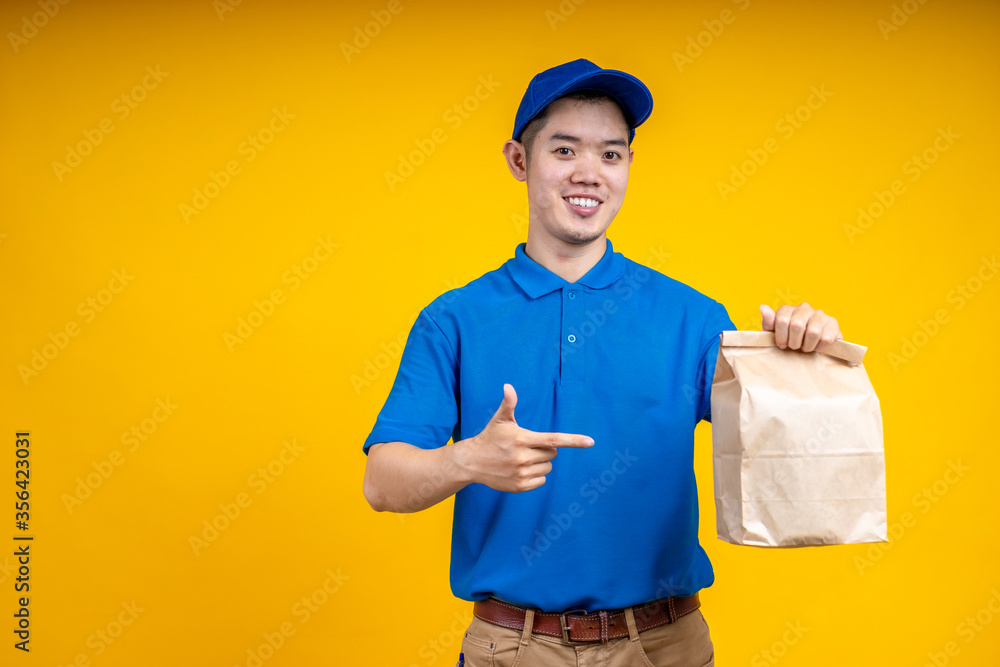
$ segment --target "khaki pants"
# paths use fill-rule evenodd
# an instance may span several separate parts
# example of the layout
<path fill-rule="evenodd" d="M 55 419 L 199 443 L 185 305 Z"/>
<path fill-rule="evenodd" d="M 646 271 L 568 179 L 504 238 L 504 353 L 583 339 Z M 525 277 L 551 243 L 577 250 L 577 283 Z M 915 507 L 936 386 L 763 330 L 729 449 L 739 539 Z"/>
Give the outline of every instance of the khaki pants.
<path fill-rule="evenodd" d="M 681 617 L 674 623 L 663 625 L 638 634 L 633 613 L 631 607 L 625 612 L 630 635 L 607 643 L 568 643 L 558 638 L 497 626 L 474 617 L 464 636 L 461 649 L 468 667 L 712 667 L 714 663 L 714 652 L 707 624 L 700 609 Z M 533 612 L 529 611 L 525 628 L 531 628 Z"/>

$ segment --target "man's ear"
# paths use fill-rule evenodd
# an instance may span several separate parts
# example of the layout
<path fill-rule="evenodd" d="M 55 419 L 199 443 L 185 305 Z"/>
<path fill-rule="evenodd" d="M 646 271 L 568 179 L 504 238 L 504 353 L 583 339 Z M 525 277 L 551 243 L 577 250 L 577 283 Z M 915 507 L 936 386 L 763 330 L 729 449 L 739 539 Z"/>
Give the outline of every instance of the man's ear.
<path fill-rule="evenodd" d="M 634 151 L 630 146 L 629 151 L 629 164 L 630 166 L 632 162 L 634 157 Z"/>
<path fill-rule="evenodd" d="M 526 180 L 527 156 L 526 150 L 524 146 L 521 142 L 514 140 L 508 140 L 503 147 L 503 152 L 506 159 L 508 168 L 512 174 L 517 180 L 522 182 Z"/>

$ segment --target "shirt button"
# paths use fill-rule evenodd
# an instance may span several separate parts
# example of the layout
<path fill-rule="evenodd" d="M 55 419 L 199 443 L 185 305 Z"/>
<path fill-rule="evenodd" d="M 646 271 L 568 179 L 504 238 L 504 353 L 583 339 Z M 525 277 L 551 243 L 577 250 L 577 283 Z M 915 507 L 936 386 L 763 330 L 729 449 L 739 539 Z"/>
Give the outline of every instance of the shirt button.
<path fill-rule="evenodd" d="M 568 294 L 568 298 L 571 299 L 571 300 L 576 298 L 576 293 L 572 291 L 571 290 Z"/>
<path fill-rule="evenodd" d="M 572 334 L 570 334 L 567 338 L 568 342 L 573 343 L 576 341 L 576 336 Z"/>

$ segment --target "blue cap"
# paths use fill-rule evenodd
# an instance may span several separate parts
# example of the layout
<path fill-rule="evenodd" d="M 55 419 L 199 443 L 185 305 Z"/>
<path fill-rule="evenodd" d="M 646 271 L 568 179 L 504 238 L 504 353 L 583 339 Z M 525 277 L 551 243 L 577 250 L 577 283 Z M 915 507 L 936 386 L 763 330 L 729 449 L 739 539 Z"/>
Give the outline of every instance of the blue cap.
<path fill-rule="evenodd" d="M 638 78 L 624 72 L 601 68 L 586 59 L 578 59 L 541 72 L 531 80 L 517 111 L 512 139 L 519 141 L 523 128 L 547 106 L 559 98 L 573 92 L 584 90 L 604 91 L 617 101 L 623 110 L 629 129 L 629 143 L 634 138 L 635 128 L 643 123 L 651 114 L 653 103 L 651 92 Z"/>

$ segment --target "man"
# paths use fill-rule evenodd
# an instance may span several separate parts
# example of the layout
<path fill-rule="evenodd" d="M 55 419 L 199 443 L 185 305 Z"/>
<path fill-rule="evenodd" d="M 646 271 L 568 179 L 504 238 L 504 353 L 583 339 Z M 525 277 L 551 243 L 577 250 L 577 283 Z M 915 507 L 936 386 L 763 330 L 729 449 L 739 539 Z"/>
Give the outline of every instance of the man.
<path fill-rule="evenodd" d="M 363 449 L 368 455 L 363 492 L 374 510 L 419 511 L 455 494 L 451 579 L 454 595 L 477 603 L 461 648 L 467 665 L 697 665 L 714 664 L 712 644 L 696 593 L 713 582 L 712 566 L 697 540 L 698 508 L 693 467 L 693 431 L 700 419 L 710 419 L 710 393 L 721 330 L 735 329 L 724 308 L 711 299 L 614 251 L 606 234 L 626 195 L 634 131 L 652 112 L 652 98 L 644 83 L 630 75 L 578 60 L 545 71 L 533 78 L 517 111 L 513 136 L 502 148 L 511 174 L 528 185 L 529 236 L 505 265 L 439 297 L 421 312 L 409 336 L 392 390 Z M 764 330 L 774 330 L 778 346 L 811 352 L 841 337 L 836 320 L 804 304 L 775 311 L 761 306 Z"/>

